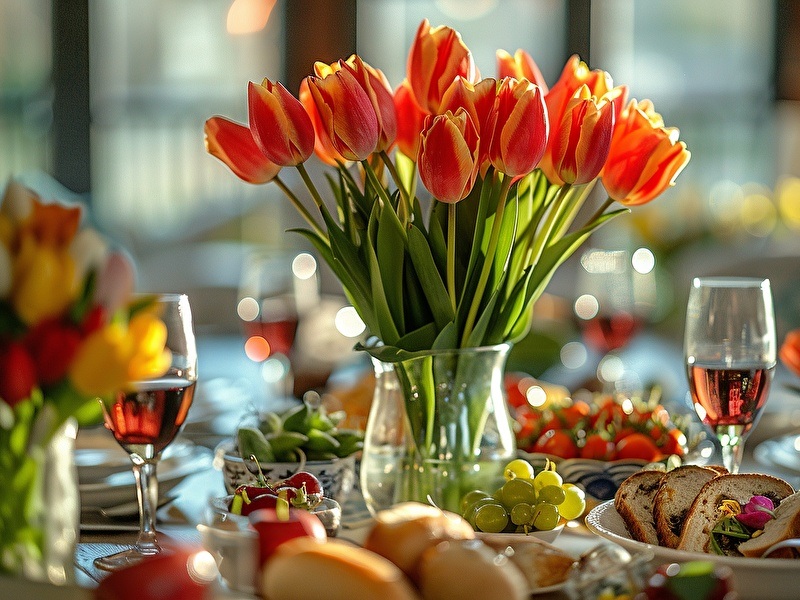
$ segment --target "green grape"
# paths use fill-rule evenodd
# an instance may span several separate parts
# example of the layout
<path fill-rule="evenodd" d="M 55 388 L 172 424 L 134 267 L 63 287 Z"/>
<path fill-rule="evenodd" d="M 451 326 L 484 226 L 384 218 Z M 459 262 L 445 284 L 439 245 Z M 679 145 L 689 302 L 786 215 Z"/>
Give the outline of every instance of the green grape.
<path fill-rule="evenodd" d="M 522 502 L 512 507 L 510 511 L 510 518 L 513 523 L 518 526 L 530 523 L 533 516 L 533 507 L 531 504 Z"/>
<path fill-rule="evenodd" d="M 479 500 L 486 498 L 491 498 L 491 494 L 487 492 L 480 490 L 473 490 L 464 495 L 461 500 L 460 505 L 462 515 L 466 512 L 469 507 Z"/>
<path fill-rule="evenodd" d="M 558 525 L 559 519 L 559 514 L 556 506 L 548 503 L 539 503 L 534 508 L 531 522 L 536 529 L 543 530 L 545 531 L 554 529 Z"/>
<path fill-rule="evenodd" d="M 511 479 L 504 484 L 501 489 L 501 502 L 508 510 L 520 503 L 534 504 L 536 500 L 536 493 L 533 486 L 528 481 L 521 479 Z"/>
<path fill-rule="evenodd" d="M 471 524 L 474 530 L 476 527 L 475 519 L 478 509 L 483 506 L 489 504 L 498 504 L 494 498 L 490 497 L 486 497 L 477 500 L 463 511 L 462 516 Z"/>
<path fill-rule="evenodd" d="M 538 490 L 537 501 L 540 502 L 544 502 L 558 506 L 563 503 L 565 498 L 565 492 L 561 486 L 547 485 Z"/>
<path fill-rule="evenodd" d="M 489 533 L 498 533 L 503 531 L 506 527 L 508 523 L 508 513 L 502 505 L 494 503 L 490 503 L 479 507 L 476 512 L 475 517 L 475 525 L 478 530 Z"/>
<path fill-rule="evenodd" d="M 515 478 L 534 478 L 534 468 L 530 463 L 523 459 L 514 459 L 507 464 L 504 469 L 504 476 L 507 482 L 508 481 Z"/>
<path fill-rule="evenodd" d="M 534 479 L 534 486 L 537 492 L 547 485 L 561 486 L 563 483 L 563 478 L 555 471 L 544 470 L 537 474 Z"/>
<path fill-rule="evenodd" d="M 569 520 L 576 519 L 582 515 L 586 508 L 585 494 L 583 490 L 573 484 L 563 484 L 563 489 L 565 496 L 564 502 L 557 507 L 560 514 L 564 519 Z"/>

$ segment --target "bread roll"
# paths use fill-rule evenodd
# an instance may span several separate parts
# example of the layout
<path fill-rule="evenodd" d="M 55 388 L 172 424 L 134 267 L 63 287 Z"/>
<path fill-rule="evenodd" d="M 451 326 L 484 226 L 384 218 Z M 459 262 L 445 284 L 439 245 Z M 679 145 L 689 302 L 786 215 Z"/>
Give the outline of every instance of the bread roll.
<path fill-rule="evenodd" d="M 469 523 L 459 515 L 417 502 L 405 502 L 380 512 L 375 516 L 375 522 L 364 543 L 364 547 L 390 560 L 416 582 L 417 578 L 417 565 L 424 551 L 443 541 L 475 538 L 475 532 Z"/>
<path fill-rule="evenodd" d="M 525 576 L 504 556 L 499 554 L 479 540 L 467 540 L 442 542 L 426 550 L 421 557 L 419 565 L 419 586 L 424 600 L 462 600 L 466 598 L 479 598 L 483 600 L 525 600 L 531 595 Z"/>
<path fill-rule="evenodd" d="M 281 544 L 266 565 L 262 573 L 262 593 L 271 600 L 419 600 L 419 596 L 400 569 L 384 558 L 370 551 L 335 540 L 320 542 L 307 537 L 299 537 Z"/>
<path fill-rule="evenodd" d="M 535 592 L 539 589 L 562 583 L 567 579 L 572 568 L 576 561 L 574 557 L 551 544 L 532 536 L 519 536 L 519 540 L 508 543 L 507 536 L 503 536 L 503 542 L 491 535 L 479 538 L 494 549 L 511 559 L 512 563 L 519 568 L 527 580 L 530 592 Z"/>

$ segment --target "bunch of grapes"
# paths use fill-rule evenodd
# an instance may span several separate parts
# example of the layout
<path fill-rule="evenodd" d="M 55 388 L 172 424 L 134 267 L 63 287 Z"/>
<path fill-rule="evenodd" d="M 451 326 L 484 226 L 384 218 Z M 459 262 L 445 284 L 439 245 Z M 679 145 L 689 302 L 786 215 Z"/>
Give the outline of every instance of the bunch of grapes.
<path fill-rule="evenodd" d="M 476 490 L 468 492 L 461 500 L 461 514 L 476 530 L 489 533 L 511 532 L 526 533 L 536 530 L 546 531 L 554 529 L 562 519 L 569 520 L 578 518 L 586 508 L 585 495 L 582 489 L 572 484 L 564 482 L 551 461 L 537 474 L 530 463 L 522 459 L 514 459 L 504 467 L 504 484 L 494 492 Z"/>

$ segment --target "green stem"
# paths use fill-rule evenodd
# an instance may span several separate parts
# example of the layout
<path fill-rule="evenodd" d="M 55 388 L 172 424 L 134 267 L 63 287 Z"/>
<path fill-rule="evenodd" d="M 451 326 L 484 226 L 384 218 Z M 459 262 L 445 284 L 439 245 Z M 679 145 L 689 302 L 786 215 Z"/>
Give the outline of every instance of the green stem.
<path fill-rule="evenodd" d="M 531 263 L 538 261 L 549 241 L 562 204 L 571 188 L 571 184 L 564 184 L 559 190 L 547 216 L 546 220 L 542 229 L 537 237 L 535 238 L 533 248 L 531 252 Z"/>
<path fill-rule="evenodd" d="M 375 188 L 377 193 L 381 198 L 385 206 L 391 207 L 391 201 L 387 191 L 384 186 L 380 183 L 371 166 L 367 160 L 363 160 L 361 163 L 365 171 L 367 179 Z"/>
<path fill-rule="evenodd" d="M 493 264 L 493 259 L 496 249 L 499 237 L 503 215 L 506 203 L 506 196 L 510 187 L 512 178 L 510 177 L 505 177 L 502 182 L 501 188 L 499 193 L 497 207 L 495 214 L 489 241 L 484 261 L 479 279 L 466 321 L 461 343 L 462 347 L 465 345 L 472 331 Z"/>
<path fill-rule="evenodd" d="M 448 203 L 448 232 L 447 255 L 447 287 L 454 315 L 456 311 L 455 268 L 456 219 L 456 203 Z"/>
<path fill-rule="evenodd" d="M 612 205 L 614 201 L 611 197 L 607 197 L 607 198 L 604 202 L 592 216 L 587 223 L 592 223 L 602 216 L 608 208 Z"/>
<path fill-rule="evenodd" d="M 287 185 L 277 176 L 274 179 L 275 182 L 288 198 L 298 212 L 319 236 L 324 239 L 327 239 L 327 235 L 321 227 L 317 223 L 313 217 Z"/>
<path fill-rule="evenodd" d="M 385 151 L 380 151 L 380 156 L 391 176 L 401 195 L 401 207 L 398 211 L 398 215 L 402 223 L 406 224 L 407 222 L 403 217 L 407 217 L 411 214 L 410 199 L 409 191 L 405 189 L 395 165 Z"/>

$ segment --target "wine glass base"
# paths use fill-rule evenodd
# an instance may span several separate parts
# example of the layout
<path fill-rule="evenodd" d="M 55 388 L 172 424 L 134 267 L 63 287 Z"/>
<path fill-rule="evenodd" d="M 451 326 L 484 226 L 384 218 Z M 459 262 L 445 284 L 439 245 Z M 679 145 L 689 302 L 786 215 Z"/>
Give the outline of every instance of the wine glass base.
<path fill-rule="evenodd" d="M 100 569 L 113 572 L 136 564 L 146 558 L 160 554 L 162 551 L 159 547 L 142 549 L 142 548 L 133 547 L 108 556 L 96 558 L 93 562 L 94 566 Z"/>

